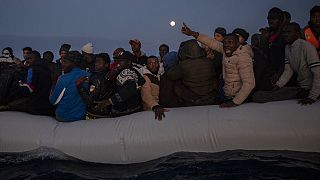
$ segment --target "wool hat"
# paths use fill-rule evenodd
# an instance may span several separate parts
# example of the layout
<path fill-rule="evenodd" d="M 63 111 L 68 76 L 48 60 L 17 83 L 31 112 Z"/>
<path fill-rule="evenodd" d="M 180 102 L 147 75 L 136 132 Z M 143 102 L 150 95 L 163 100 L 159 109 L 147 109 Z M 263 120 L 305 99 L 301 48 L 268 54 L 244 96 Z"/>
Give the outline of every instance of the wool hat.
<path fill-rule="evenodd" d="M 62 45 L 61 46 L 59 52 L 63 51 L 67 51 L 68 52 L 70 50 L 71 46 L 70 44 L 64 44 Z"/>
<path fill-rule="evenodd" d="M 93 48 L 93 44 L 92 43 L 88 43 L 84 45 L 81 49 L 81 51 L 82 51 L 89 54 L 93 54 L 94 52 Z"/>
<path fill-rule="evenodd" d="M 249 37 L 249 33 L 245 30 L 240 28 L 237 28 L 233 30 L 232 34 L 237 34 L 241 36 L 246 40 L 244 41 L 247 41 Z"/>
<path fill-rule="evenodd" d="M 141 46 L 141 42 L 137 39 L 133 39 L 129 41 L 129 44 L 132 45 L 133 43 L 140 44 Z"/>
<path fill-rule="evenodd" d="M 83 56 L 80 52 L 76 51 L 69 51 L 65 57 L 64 58 L 64 59 L 75 62 L 76 63 L 78 63 L 82 61 L 83 57 Z"/>
<path fill-rule="evenodd" d="M 219 27 L 215 29 L 214 33 L 218 33 L 222 35 L 224 37 L 226 34 L 226 29 L 222 27 Z"/>
<path fill-rule="evenodd" d="M 115 60 L 129 60 L 133 61 L 135 57 L 134 56 L 131 52 L 127 51 L 122 51 L 124 52 L 121 52 L 117 55 L 119 56 L 114 57 Z"/>

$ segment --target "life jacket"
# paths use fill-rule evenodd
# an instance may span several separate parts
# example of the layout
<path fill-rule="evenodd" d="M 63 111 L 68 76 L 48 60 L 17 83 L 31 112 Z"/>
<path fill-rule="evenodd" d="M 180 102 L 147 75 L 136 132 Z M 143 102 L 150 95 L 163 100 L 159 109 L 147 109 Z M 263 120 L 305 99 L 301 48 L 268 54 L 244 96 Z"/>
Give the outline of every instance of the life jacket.
<path fill-rule="evenodd" d="M 320 41 L 320 36 L 318 40 L 312 32 L 309 26 L 304 32 L 306 41 L 310 42 L 314 47 L 315 45 L 316 49 L 319 49 Z"/>

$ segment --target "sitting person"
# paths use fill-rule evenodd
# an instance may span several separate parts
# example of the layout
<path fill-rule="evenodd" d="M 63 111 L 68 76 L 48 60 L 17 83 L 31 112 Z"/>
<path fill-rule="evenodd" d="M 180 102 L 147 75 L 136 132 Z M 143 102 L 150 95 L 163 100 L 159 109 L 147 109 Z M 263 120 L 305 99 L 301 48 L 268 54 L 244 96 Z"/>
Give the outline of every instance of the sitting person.
<path fill-rule="evenodd" d="M 64 74 L 60 76 L 56 84 L 56 85 L 51 94 L 50 99 L 51 104 L 56 105 L 56 110 L 55 114 L 58 121 L 67 122 L 76 121 L 80 120 L 85 119 L 86 105 L 80 95 L 78 91 L 76 81 L 81 77 L 89 77 L 90 73 L 80 69 L 76 64 L 82 61 L 82 55 L 77 51 L 69 51 L 61 60 L 62 69 Z"/>
<path fill-rule="evenodd" d="M 171 68 L 167 73 L 169 80 L 176 81 L 174 85 L 174 92 L 180 103 L 180 106 L 191 106 L 204 105 L 217 104 L 218 102 L 217 96 L 218 84 L 215 75 L 213 61 L 207 58 L 205 52 L 199 45 L 196 40 L 189 40 L 181 43 L 178 52 L 179 63 Z"/>
<path fill-rule="evenodd" d="M 284 32 L 283 36 L 286 43 L 286 47 L 285 52 L 286 56 L 285 69 L 278 81 L 276 82 L 275 87 L 272 91 L 264 91 L 256 92 L 253 96 L 253 102 L 264 102 L 284 100 L 291 99 L 302 99 L 297 102 L 303 105 L 305 105 L 314 103 L 320 95 L 320 61 L 315 47 L 307 41 L 300 39 L 301 35 L 301 30 L 299 24 L 295 23 L 291 23 L 284 27 Z M 297 80 L 300 87 L 283 87 L 288 83 L 294 72 L 298 73 L 297 74 Z"/>
<path fill-rule="evenodd" d="M 233 34 L 229 34 L 224 37 L 223 43 L 220 42 L 214 39 L 199 33 L 192 30 L 184 24 L 181 30 L 182 33 L 191 36 L 195 37 L 199 42 L 204 44 L 217 51 L 223 53 L 223 80 L 224 82 L 222 92 L 220 92 L 221 100 L 223 102 L 219 107 L 233 107 L 242 104 L 247 98 L 250 94 L 252 90 L 255 86 L 255 82 L 253 68 L 253 64 L 252 59 L 250 55 L 240 44 L 238 35 Z"/>
<path fill-rule="evenodd" d="M 43 61 L 41 59 L 39 52 L 35 51 L 32 51 L 30 56 L 26 60 L 28 65 L 29 65 L 27 73 L 27 80 L 22 79 L 19 83 L 20 87 L 16 95 L 23 97 L 14 101 L 8 102 L 9 110 L 20 111 L 26 112 L 37 115 L 54 115 L 54 107 L 50 104 L 49 100 L 49 96 L 51 89 L 51 73 L 49 68 L 47 64 Z"/>
<path fill-rule="evenodd" d="M 147 60 L 147 67 L 146 65 L 147 71 L 144 72 L 144 74 L 145 84 L 142 86 L 141 91 L 141 95 L 143 103 L 144 109 L 145 110 L 153 110 L 155 113 L 155 119 L 162 120 L 163 116 L 164 118 L 165 116 L 164 112 L 167 112 L 169 110 L 162 108 L 159 104 L 159 91 L 160 79 L 160 75 L 158 75 L 160 65 L 159 60 L 156 56 L 149 56 Z"/>
<path fill-rule="evenodd" d="M 87 118 L 94 119 L 94 118 L 103 117 L 110 117 L 111 109 L 106 109 L 101 106 L 100 103 L 95 103 L 101 101 L 106 100 L 112 96 L 114 89 L 114 81 L 107 80 L 105 77 L 109 70 L 110 58 L 108 54 L 101 53 L 96 56 L 95 59 L 94 64 L 95 62 L 95 68 L 93 73 L 92 71 L 92 74 L 89 79 L 89 91 L 81 85 L 86 79 L 87 78 L 81 77 L 78 81 L 78 86 L 80 94 L 87 106 Z"/>
<path fill-rule="evenodd" d="M 241 28 L 237 28 L 233 30 L 232 34 L 236 34 L 239 38 L 239 42 L 241 46 L 242 45 L 243 50 L 246 50 L 249 55 L 250 55 L 252 59 L 254 55 L 251 47 L 246 41 L 247 41 L 249 37 L 249 33 L 245 30 Z"/>
<path fill-rule="evenodd" d="M 127 51 L 122 51 L 118 56 L 114 58 L 117 65 L 117 69 L 112 72 L 117 72 L 115 79 L 116 82 L 115 87 L 115 92 L 109 99 L 102 101 L 96 103 L 101 103 L 101 107 L 106 109 L 109 106 L 111 106 L 111 117 L 117 117 L 131 114 L 143 110 L 142 106 L 140 92 L 140 88 L 145 82 L 144 78 L 140 74 L 135 68 L 133 68 L 132 62 L 134 58 L 133 54 Z"/>

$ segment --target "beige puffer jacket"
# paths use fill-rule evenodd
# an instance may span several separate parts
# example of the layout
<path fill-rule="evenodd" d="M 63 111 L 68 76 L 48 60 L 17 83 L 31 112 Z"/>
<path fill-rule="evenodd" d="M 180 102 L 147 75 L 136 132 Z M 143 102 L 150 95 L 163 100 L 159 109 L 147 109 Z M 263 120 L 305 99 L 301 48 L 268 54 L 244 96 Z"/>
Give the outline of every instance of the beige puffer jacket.
<path fill-rule="evenodd" d="M 200 34 L 197 39 L 200 42 L 206 45 L 212 49 L 217 51 L 223 53 L 223 59 L 222 63 L 223 67 L 222 74 L 223 72 L 224 85 L 223 90 L 224 88 L 225 95 L 233 97 L 233 102 L 237 104 L 243 103 L 249 95 L 255 86 L 255 82 L 253 68 L 253 61 L 251 55 L 252 55 L 248 48 L 244 48 L 240 45 L 236 51 L 234 51 L 231 57 L 227 57 L 224 53 L 223 48 L 223 43 L 219 42 L 214 39 L 204 35 Z"/>

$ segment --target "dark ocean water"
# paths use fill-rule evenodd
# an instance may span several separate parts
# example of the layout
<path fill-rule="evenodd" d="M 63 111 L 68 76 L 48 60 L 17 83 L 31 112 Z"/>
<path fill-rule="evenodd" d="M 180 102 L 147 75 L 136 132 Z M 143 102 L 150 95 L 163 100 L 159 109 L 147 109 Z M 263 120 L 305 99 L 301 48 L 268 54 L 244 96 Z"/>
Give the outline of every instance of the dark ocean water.
<path fill-rule="evenodd" d="M 42 149 L 24 153 L 0 153 L 0 180 L 13 179 L 19 180 L 21 179 L 40 180 L 55 179 L 66 179 L 70 180 L 83 179 L 207 179 L 254 180 L 303 179 L 307 180 L 320 179 L 320 153 L 311 153 L 287 151 L 253 151 L 239 150 L 227 151 L 216 153 L 189 153 L 183 152 L 177 153 L 151 161 L 142 163 L 125 165 L 119 165 L 92 163 L 81 161 L 67 156 L 61 153 L 46 149 Z"/>

